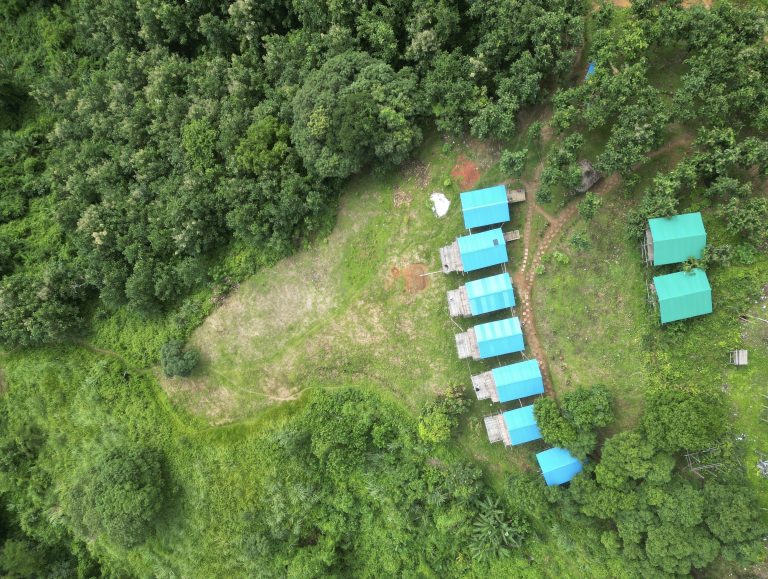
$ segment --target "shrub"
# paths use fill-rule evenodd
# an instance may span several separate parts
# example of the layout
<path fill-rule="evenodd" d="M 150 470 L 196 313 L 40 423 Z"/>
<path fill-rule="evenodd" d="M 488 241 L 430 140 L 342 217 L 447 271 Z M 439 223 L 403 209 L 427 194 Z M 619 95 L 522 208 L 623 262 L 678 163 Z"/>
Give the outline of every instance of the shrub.
<path fill-rule="evenodd" d="M 450 438 L 451 432 L 458 424 L 458 418 L 468 407 L 468 403 L 461 388 L 454 386 L 425 406 L 420 415 L 418 425 L 418 433 L 421 440 L 427 443 L 434 444 L 445 442 Z"/>
<path fill-rule="evenodd" d="M 184 345 L 182 341 L 178 340 L 171 340 L 163 345 L 161 352 L 161 362 L 165 373 L 167 377 L 178 376 L 189 376 L 199 361 L 199 355 L 196 350 L 188 349 L 184 349 Z"/>

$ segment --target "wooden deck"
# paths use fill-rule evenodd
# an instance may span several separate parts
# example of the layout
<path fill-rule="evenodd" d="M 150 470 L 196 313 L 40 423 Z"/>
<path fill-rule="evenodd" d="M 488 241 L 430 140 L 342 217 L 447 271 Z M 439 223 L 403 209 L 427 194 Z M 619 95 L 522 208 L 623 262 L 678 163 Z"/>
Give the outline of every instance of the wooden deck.
<path fill-rule="evenodd" d="M 460 252 L 457 241 L 455 241 L 451 244 L 440 248 L 440 256 L 442 267 L 442 271 L 445 273 L 458 272 L 463 272 L 463 265 Z"/>
<path fill-rule="evenodd" d="M 492 372 L 488 371 L 471 377 L 473 389 L 479 401 L 489 399 L 493 402 L 498 403 L 499 401 L 498 394 Z"/>
<path fill-rule="evenodd" d="M 449 308 L 449 315 L 452 317 L 472 317 L 468 296 L 465 286 L 462 286 L 455 290 L 451 290 L 447 292 L 447 297 Z"/>
<path fill-rule="evenodd" d="M 521 238 L 521 234 L 519 230 L 512 230 L 514 231 L 504 232 L 504 239 L 507 243 L 518 240 Z"/>
<path fill-rule="evenodd" d="M 512 446 L 510 437 L 504 421 L 503 415 L 500 413 L 484 417 L 484 421 L 489 441 L 489 442 L 494 443 L 502 441 L 506 447 Z"/>
<path fill-rule="evenodd" d="M 513 203 L 524 202 L 526 199 L 526 193 L 525 189 L 516 189 L 507 191 L 507 198 L 509 203 Z"/>
<path fill-rule="evenodd" d="M 480 357 L 479 349 L 476 336 L 473 328 L 471 328 L 465 332 L 455 335 L 455 339 L 458 353 L 459 359 L 471 358 L 478 361 Z"/>

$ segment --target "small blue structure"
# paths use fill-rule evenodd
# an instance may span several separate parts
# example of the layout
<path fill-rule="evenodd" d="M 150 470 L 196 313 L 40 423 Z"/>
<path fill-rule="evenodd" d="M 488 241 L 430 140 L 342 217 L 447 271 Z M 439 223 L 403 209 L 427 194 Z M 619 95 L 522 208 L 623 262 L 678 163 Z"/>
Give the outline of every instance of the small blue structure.
<path fill-rule="evenodd" d="M 585 76 L 585 80 L 589 79 L 590 76 L 594 74 L 596 66 L 596 63 L 592 62 L 590 62 Z"/>
<path fill-rule="evenodd" d="M 534 409 L 533 405 L 523 407 L 502 413 L 509 436 L 510 442 L 512 446 L 540 439 L 542 438 L 534 414 Z"/>
<path fill-rule="evenodd" d="M 545 480 L 548 486 L 560 485 L 571 481 L 576 475 L 582 471 L 583 467 L 581 462 L 570 454 L 570 452 L 564 449 L 555 447 L 536 454 L 536 457 Z"/>
<path fill-rule="evenodd" d="M 498 402 L 502 403 L 544 393 L 544 386 L 541 371 L 537 360 L 533 359 L 496 368 L 491 371 L 497 394 Z"/>
<path fill-rule="evenodd" d="M 514 317 L 478 325 L 473 328 L 476 336 L 480 359 L 522 351 L 525 347 L 523 335 L 520 323 L 518 317 Z"/>
<path fill-rule="evenodd" d="M 469 282 L 465 285 L 470 311 L 473 316 L 508 308 L 514 307 L 516 303 L 510 275 L 506 272 L 498 275 L 488 277 L 478 280 Z"/>
<path fill-rule="evenodd" d="M 464 273 L 507 262 L 508 258 L 504 237 L 501 228 L 498 228 L 476 234 L 458 238 L 458 244 Z"/>
<path fill-rule="evenodd" d="M 460 193 L 465 228 L 469 229 L 507 222 L 510 220 L 509 202 L 506 187 L 502 184 L 493 187 Z"/>

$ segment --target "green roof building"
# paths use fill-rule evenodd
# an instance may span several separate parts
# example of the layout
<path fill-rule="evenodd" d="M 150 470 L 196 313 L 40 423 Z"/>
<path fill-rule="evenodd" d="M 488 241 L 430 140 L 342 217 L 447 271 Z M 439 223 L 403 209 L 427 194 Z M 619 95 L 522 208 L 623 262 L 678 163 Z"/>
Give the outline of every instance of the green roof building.
<path fill-rule="evenodd" d="M 649 219 L 644 248 L 646 255 L 646 261 L 656 266 L 683 262 L 692 257 L 700 260 L 707 241 L 707 237 L 702 218 L 700 213 L 696 212 L 668 217 Z"/>
<path fill-rule="evenodd" d="M 698 268 L 688 272 L 679 272 L 667 275 L 654 277 L 653 282 L 658 299 L 661 324 L 711 313 L 713 309 L 712 305 L 711 288 L 706 273 Z"/>

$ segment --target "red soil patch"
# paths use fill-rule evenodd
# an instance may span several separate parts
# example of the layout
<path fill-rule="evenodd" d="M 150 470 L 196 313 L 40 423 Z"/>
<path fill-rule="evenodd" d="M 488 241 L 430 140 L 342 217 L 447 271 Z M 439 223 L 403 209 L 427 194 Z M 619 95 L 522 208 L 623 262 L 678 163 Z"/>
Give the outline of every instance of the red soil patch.
<path fill-rule="evenodd" d="M 428 272 L 426 265 L 419 263 L 414 264 L 409 264 L 401 270 L 396 267 L 392 267 L 390 274 L 394 278 L 403 277 L 406 291 L 410 293 L 416 293 L 422 291 L 427 288 L 429 280 L 428 276 L 422 275 Z"/>
<path fill-rule="evenodd" d="M 457 162 L 451 172 L 451 176 L 459 182 L 462 188 L 467 189 L 471 188 L 480 179 L 480 171 L 477 165 L 462 155 L 457 160 Z"/>

